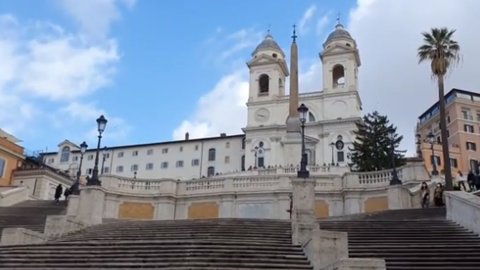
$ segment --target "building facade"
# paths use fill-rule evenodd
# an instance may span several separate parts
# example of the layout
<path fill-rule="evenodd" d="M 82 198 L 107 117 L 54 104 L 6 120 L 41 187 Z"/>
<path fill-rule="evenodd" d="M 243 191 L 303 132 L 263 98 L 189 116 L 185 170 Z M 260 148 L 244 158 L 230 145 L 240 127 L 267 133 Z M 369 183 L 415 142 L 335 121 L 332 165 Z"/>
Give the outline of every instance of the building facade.
<path fill-rule="evenodd" d="M 185 140 L 147 144 L 110 147 L 100 157 L 99 168 L 100 172 L 128 177 L 151 178 L 196 179 L 226 173 L 246 171 L 261 168 L 295 166 L 299 164 L 301 155 L 301 124 L 297 109 L 303 102 L 309 109 L 305 125 L 306 152 L 309 166 L 334 166 L 347 167 L 349 160 L 348 149 L 355 137 L 356 122 L 362 120 L 361 101 L 358 89 L 358 69 L 361 64 L 356 42 L 340 23 L 328 37 L 319 56 L 323 66 L 323 84 L 318 91 L 299 94 L 298 61 L 298 50 L 295 33 L 291 44 L 290 67 L 287 65 L 285 53 L 270 34 L 255 48 L 247 65 L 250 73 L 249 94 L 247 105 L 247 123 L 243 130 L 244 134 L 189 140 L 187 134 Z M 69 172 L 73 177 L 78 169 L 80 156 L 79 146 L 68 141 L 63 141 L 59 146 L 59 151 L 44 154 L 44 160 L 47 164 Z M 95 158 L 95 150 L 88 150 L 83 158 L 82 175 L 91 174 Z M 290 90 L 287 96 L 285 88 L 287 76 L 290 81 Z"/>
<path fill-rule="evenodd" d="M 453 89 L 445 95 L 446 103 L 447 130 L 451 165 L 453 175 L 457 175 L 459 170 L 464 174 L 471 170 L 475 171 L 479 167 L 480 155 L 479 146 L 480 148 L 480 94 L 473 92 L 457 89 Z M 431 173 L 434 161 L 439 173 L 443 172 L 444 162 L 442 151 L 441 138 L 439 123 L 440 119 L 438 101 L 418 117 L 417 129 L 418 147 L 417 151 L 421 153 L 427 168 Z M 433 144 L 427 139 L 430 132 L 433 136 Z"/>
<path fill-rule="evenodd" d="M 11 184 L 12 177 L 13 171 L 20 167 L 24 158 L 24 150 L 22 146 L 18 145 L 19 140 L 10 134 L 0 129 L 0 186 L 7 186 Z"/>

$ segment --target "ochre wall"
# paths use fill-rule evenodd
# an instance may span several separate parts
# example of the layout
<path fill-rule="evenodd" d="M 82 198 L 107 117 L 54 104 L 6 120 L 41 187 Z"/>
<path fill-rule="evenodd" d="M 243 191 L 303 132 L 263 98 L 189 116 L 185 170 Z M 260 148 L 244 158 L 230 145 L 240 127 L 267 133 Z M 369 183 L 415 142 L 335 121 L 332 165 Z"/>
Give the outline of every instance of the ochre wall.
<path fill-rule="evenodd" d="M 196 202 L 198 203 L 193 203 L 189 206 L 188 211 L 188 218 L 191 219 L 199 219 L 218 218 L 219 216 L 219 207 L 217 203 L 215 202 Z"/>
<path fill-rule="evenodd" d="M 12 175 L 13 171 L 19 167 L 23 158 L 23 148 L 15 143 L 9 141 L 5 138 L 0 138 L 0 157 L 6 162 L 3 174 L 3 176 L 1 171 L 0 174 L 0 186 L 6 186 L 11 184 Z"/>
<path fill-rule="evenodd" d="M 315 215 L 317 218 L 321 218 L 328 217 L 329 215 L 329 205 L 326 201 L 322 200 L 316 200 L 315 203 Z"/>
<path fill-rule="evenodd" d="M 154 206 L 150 203 L 128 202 L 123 202 L 119 207 L 119 212 L 118 216 L 119 218 L 130 219 L 153 219 L 154 215 Z"/>
<path fill-rule="evenodd" d="M 386 196 L 379 196 L 377 197 L 372 197 L 367 199 L 364 203 L 364 208 L 366 213 L 371 212 L 386 210 L 388 210 L 388 197 Z"/>

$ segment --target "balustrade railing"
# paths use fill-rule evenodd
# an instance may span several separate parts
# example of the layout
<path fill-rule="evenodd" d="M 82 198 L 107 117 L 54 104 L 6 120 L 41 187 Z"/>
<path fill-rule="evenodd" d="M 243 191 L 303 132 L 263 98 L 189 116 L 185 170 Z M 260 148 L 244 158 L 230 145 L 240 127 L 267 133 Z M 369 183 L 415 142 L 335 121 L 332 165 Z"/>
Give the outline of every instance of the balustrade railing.
<path fill-rule="evenodd" d="M 267 192 L 272 191 L 291 190 L 291 183 L 290 179 L 297 171 L 296 167 L 277 168 L 262 169 L 260 174 L 251 174 L 231 176 L 217 176 L 210 178 L 206 178 L 184 181 L 169 179 L 139 179 L 125 178 L 113 176 L 102 176 L 102 185 L 108 189 L 121 192 L 140 194 L 167 194 L 186 195 L 207 194 L 249 191 Z M 322 191 L 341 190 L 351 188 L 372 188 L 388 186 L 392 177 L 392 169 L 372 172 L 361 172 L 338 174 L 313 175 L 311 178 L 316 179 L 316 191 Z M 397 174 L 401 180 L 406 172 L 409 178 L 415 178 L 417 168 L 406 166 L 398 169 Z M 323 170 L 325 166 L 311 166 L 309 171 L 318 170 Z M 339 170 L 343 167 L 330 167 Z"/>

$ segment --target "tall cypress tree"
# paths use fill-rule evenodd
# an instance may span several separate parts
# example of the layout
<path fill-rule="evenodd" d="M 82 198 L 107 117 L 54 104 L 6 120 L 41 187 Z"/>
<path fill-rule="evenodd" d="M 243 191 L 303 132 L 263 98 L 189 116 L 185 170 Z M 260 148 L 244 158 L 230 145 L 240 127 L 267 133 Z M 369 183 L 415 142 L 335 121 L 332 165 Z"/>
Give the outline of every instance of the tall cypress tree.
<path fill-rule="evenodd" d="M 374 171 L 388 169 L 392 168 L 392 144 L 391 133 L 395 134 L 393 140 L 395 161 L 395 165 L 400 166 L 406 164 L 402 152 L 397 149 L 403 137 L 395 132 L 397 128 L 392 124 L 390 124 L 387 116 L 380 115 L 377 111 L 375 111 L 364 116 L 363 121 L 356 123 L 357 127 L 357 131 L 354 132 L 356 136 L 351 153 L 352 169 L 356 171 Z"/>

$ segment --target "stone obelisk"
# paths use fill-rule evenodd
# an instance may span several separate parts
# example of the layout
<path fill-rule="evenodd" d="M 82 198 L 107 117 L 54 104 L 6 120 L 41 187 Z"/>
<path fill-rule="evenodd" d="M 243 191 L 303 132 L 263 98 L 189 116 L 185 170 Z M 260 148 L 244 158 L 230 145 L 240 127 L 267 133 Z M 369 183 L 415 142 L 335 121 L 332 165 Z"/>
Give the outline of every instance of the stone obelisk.
<path fill-rule="evenodd" d="M 299 89 L 298 66 L 298 50 L 296 42 L 297 35 L 296 37 L 295 24 L 292 37 L 293 40 L 291 46 L 290 81 L 289 106 L 289 115 L 286 123 L 287 129 L 287 133 L 300 133 L 300 123 L 298 110 L 299 102 Z"/>

